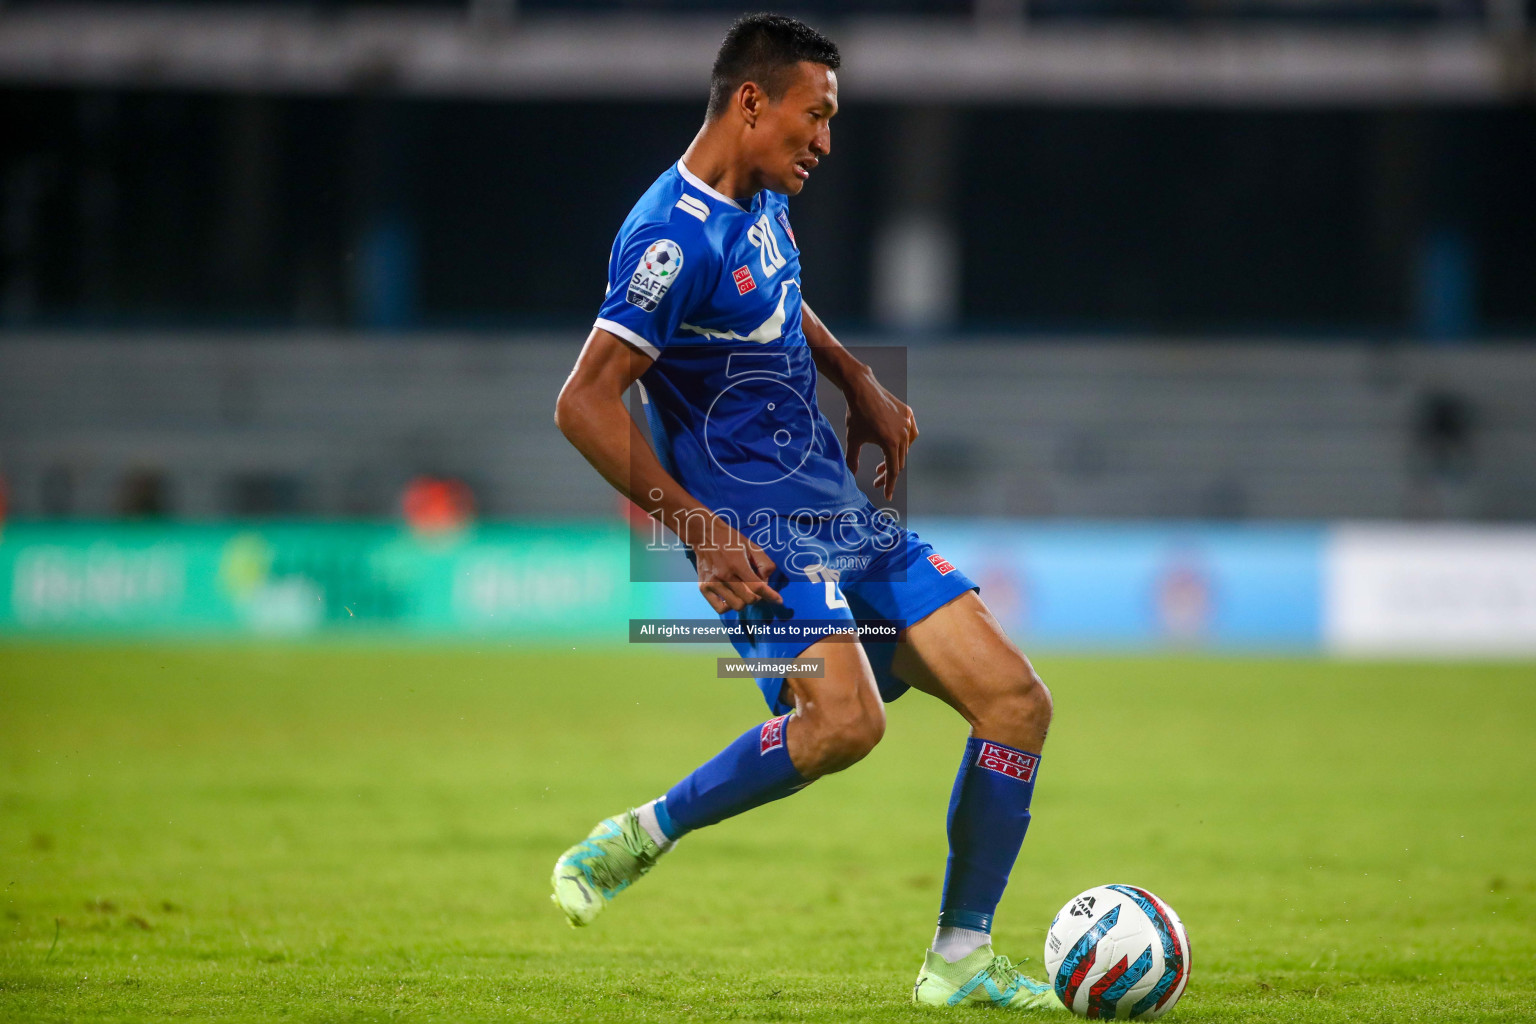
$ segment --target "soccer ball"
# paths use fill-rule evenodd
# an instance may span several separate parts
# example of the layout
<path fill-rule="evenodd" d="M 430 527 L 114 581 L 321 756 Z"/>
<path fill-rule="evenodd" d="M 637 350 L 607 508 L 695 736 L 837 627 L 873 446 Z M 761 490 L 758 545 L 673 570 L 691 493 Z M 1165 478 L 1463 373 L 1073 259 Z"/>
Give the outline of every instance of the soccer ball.
<path fill-rule="evenodd" d="M 1163 901 L 1146 890 L 1131 885 L 1113 884 L 1091 888 L 1068 902 L 1054 918 L 1047 933 L 1044 959 L 1051 984 L 1061 1001 L 1077 1015 L 1095 1019 L 1155 1020 L 1174 1006 L 1187 986 L 1190 970 L 1190 949 L 1186 931 L 1178 915 Z"/>

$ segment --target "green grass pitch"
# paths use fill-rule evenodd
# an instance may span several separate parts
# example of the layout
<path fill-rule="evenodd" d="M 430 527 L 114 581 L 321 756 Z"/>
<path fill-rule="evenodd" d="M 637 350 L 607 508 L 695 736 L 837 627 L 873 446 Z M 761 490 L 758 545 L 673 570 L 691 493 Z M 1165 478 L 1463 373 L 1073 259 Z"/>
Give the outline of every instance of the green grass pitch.
<path fill-rule="evenodd" d="M 944 812 L 965 729 L 953 712 L 915 692 L 890 706 L 887 739 L 866 761 L 789 799 L 691 836 L 587 930 L 571 930 L 547 899 L 551 862 L 599 818 L 655 795 L 766 712 L 751 685 L 713 680 L 713 649 L 681 653 L 298 647 L 0 647 L 0 1020 L 122 1020 L 937 1021 L 947 1015 L 906 1002 L 936 915 L 945 857 Z M 1180 911 L 1192 936 L 1193 977 L 1170 1021 L 1536 1021 L 1536 665 L 1339 663 L 1302 659 L 1038 658 L 1058 706 L 1029 834 L 998 917 L 997 951 L 1038 960 L 1046 923 L 1067 898 L 1090 885 L 1120 880 L 1150 887 Z"/>

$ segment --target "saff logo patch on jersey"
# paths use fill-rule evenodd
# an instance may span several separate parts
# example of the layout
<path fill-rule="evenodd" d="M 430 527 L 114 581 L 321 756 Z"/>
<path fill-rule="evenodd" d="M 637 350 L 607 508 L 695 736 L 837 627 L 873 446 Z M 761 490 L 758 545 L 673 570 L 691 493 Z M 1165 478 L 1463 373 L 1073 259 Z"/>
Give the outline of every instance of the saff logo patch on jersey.
<path fill-rule="evenodd" d="M 760 755 L 765 755 L 771 751 L 784 746 L 784 730 L 788 714 L 764 723 L 760 731 Z"/>
<path fill-rule="evenodd" d="M 748 267 L 743 265 L 733 272 L 732 277 L 738 289 L 739 295 L 744 295 L 756 288 L 756 283 Z"/>
<path fill-rule="evenodd" d="M 683 266 L 683 255 L 680 247 L 674 241 L 663 239 L 651 244 L 642 256 L 630 280 L 626 295 L 627 301 L 647 312 L 654 311 L 662 298 L 674 283 Z"/>
<path fill-rule="evenodd" d="M 781 210 L 776 213 L 776 219 L 793 246 L 798 252 L 798 244 L 793 231 L 791 227 L 785 211 Z"/>
<path fill-rule="evenodd" d="M 941 575 L 946 575 L 954 570 L 954 566 L 941 556 L 937 554 L 928 555 L 928 560 Z"/>
<path fill-rule="evenodd" d="M 1039 759 L 1033 755 L 1018 751 L 988 741 L 984 741 L 976 763 L 980 767 L 1027 782 L 1032 781 Z"/>

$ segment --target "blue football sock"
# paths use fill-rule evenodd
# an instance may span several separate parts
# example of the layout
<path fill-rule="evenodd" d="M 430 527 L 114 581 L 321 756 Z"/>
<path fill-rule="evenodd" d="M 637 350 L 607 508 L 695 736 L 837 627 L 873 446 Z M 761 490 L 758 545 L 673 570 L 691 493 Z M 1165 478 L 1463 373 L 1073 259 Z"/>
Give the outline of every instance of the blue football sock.
<path fill-rule="evenodd" d="M 1000 900 L 1030 822 L 1030 805 L 1040 757 L 996 742 L 973 737 L 969 739 L 952 791 L 947 823 L 950 852 L 947 864 L 939 926 L 990 933 L 993 915 Z"/>
<path fill-rule="evenodd" d="M 716 822 L 786 796 L 807 784 L 790 759 L 787 748 L 787 726 L 791 715 L 784 715 L 752 728 L 674 786 L 655 806 L 658 824 L 669 839 L 675 840 L 687 832 Z"/>

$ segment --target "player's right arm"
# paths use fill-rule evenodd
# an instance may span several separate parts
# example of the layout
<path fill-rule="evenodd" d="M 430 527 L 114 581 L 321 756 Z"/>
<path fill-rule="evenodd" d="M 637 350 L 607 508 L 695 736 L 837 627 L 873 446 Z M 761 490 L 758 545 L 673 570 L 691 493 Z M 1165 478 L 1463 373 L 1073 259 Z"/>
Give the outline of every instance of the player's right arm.
<path fill-rule="evenodd" d="M 592 330 L 556 402 L 555 422 L 564 435 L 613 487 L 674 532 L 694 553 L 701 592 L 716 611 L 739 610 L 763 598 L 778 602 L 781 596 L 766 582 L 776 566 L 762 549 L 704 506 L 664 469 L 623 402 L 625 393 L 653 362 L 653 355 L 637 346 L 639 342 L 656 351 L 664 346 L 689 290 L 667 288 L 650 309 L 622 305 L 623 281 L 618 296 L 611 290 L 602 321 L 634 337 L 625 340 L 601 325 Z M 620 254 L 620 267 L 632 262 L 632 254 Z"/>

